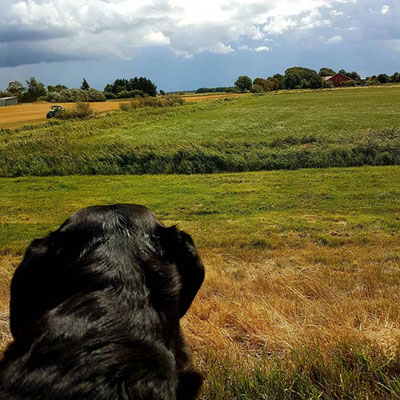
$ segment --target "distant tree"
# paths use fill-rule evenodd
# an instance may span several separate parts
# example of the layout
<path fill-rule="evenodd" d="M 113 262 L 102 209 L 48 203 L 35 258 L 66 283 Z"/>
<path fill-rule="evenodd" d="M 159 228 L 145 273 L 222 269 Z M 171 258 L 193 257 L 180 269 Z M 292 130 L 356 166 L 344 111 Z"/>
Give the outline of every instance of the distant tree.
<path fill-rule="evenodd" d="M 159 92 L 161 96 L 162 94 L 162 96 L 166 95 L 166 94 L 164 90 L 160 90 Z"/>
<path fill-rule="evenodd" d="M 253 84 L 250 89 L 251 92 L 254 93 L 264 93 L 264 90 L 262 86 L 257 84 Z"/>
<path fill-rule="evenodd" d="M 0 98 L 7 97 L 9 97 L 14 96 L 12 94 L 6 91 L 4 91 L 0 90 Z"/>
<path fill-rule="evenodd" d="M 349 72 L 343 69 L 342 69 L 338 72 L 348 77 L 353 80 L 358 84 L 362 83 L 362 80 L 360 76 L 357 72 L 353 71 L 354 72 Z"/>
<path fill-rule="evenodd" d="M 311 89 L 321 88 L 323 85 L 323 78 L 315 71 L 307 68 L 299 67 L 293 67 L 285 70 L 285 88 L 290 89 L 313 88 Z"/>
<path fill-rule="evenodd" d="M 123 91 L 126 92 L 130 92 L 134 90 L 139 90 L 145 93 L 150 96 L 157 96 L 157 86 L 150 80 L 144 77 L 136 77 L 129 80 L 123 79 L 116 79 L 112 85 L 108 84 L 105 87 L 103 92 L 112 93 L 119 97 L 119 93 Z"/>
<path fill-rule="evenodd" d="M 44 84 L 38 81 L 33 77 L 30 78 L 30 79 L 26 81 L 27 85 L 27 90 L 23 97 L 22 101 L 25 102 L 32 102 L 36 101 L 40 97 L 46 96 L 47 90 L 46 92 L 46 88 Z"/>
<path fill-rule="evenodd" d="M 90 88 L 90 87 L 88 83 L 84 77 L 83 80 L 83 81 L 81 85 L 80 89 L 85 90 L 89 90 Z"/>
<path fill-rule="evenodd" d="M 379 74 L 377 78 L 380 83 L 385 84 L 383 83 L 388 83 L 390 80 L 389 76 L 386 74 Z"/>
<path fill-rule="evenodd" d="M 362 83 L 362 80 L 360 76 L 357 72 L 353 71 L 354 72 L 350 72 L 347 76 L 349 77 L 358 84 Z"/>
<path fill-rule="evenodd" d="M 332 69 L 324 67 L 320 69 L 319 74 L 322 77 L 328 76 L 332 76 L 336 75 L 336 72 Z"/>
<path fill-rule="evenodd" d="M 226 93 L 238 93 L 241 91 L 237 88 L 239 87 L 229 87 L 226 89 Z"/>
<path fill-rule="evenodd" d="M 288 89 L 300 89 L 303 87 L 303 83 L 301 74 L 295 71 L 291 71 L 287 70 L 285 74 L 285 88 Z"/>
<path fill-rule="evenodd" d="M 102 91 L 106 92 L 113 93 L 113 85 L 109 84 L 108 84 L 104 87 L 104 90 Z"/>
<path fill-rule="evenodd" d="M 69 87 L 59 84 L 58 84 L 54 86 L 50 85 L 47 86 L 47 91 L 50 92 L 59 92 L 63 90 L 67 90 L 68 88 Z"/>
<path fill-rule="evenodd" d="M 395 72 L 390 78 L 390 81 L 393 82 L 400 82 L 400 74 L 399 72 Z"/>
<path fill-rule="evenodd" d="M 15 96 L 21 97 L 26 90 L 26 89 L 21 82 L 17 81 L 11 81 L 13 82 L 9 82 L 8 88 L 5 91 Z"/>
<path fill-rule="evenodd" d="M 267 87 L 268 87 L 270 91 L 276 91 L 280 89 L 281 85 L 281 84 L 278 78 L 274 77 L 269 77 L 266 81 Z"/>
<path fill-rule="evenodd" d="M 273 75 L 273 78 L 277 79 L 279 83 L 279 88 L 280 90 L 285 88 L 285 76 L 281 74 L 277 73 L 278 74 Z"/>
<path fill-rule="evenodd" d="M 378 80 L 377 76 L 375 75 L 367 77 L 366 76 L 365 81 L 366 85 L 370 86 L 374 85 L 378 85 L 381 83 Z"/>
<path fill-rule="evenodd" d="M 265 92 L 267 92 L 271 90 L 266 79 L 261 78 L 257 78 L 253 80 L 253 86 L 256 85 L 258 85 L 262 87 Z"/>
<path fill-rule="evenodd" d="M 246 76 L 239 76 L 235 82 L 234 85 L 239 88 L 239 89 L 241 92 L 245 92 L 246 90 L 250 90 L 250 89 L 252 85 L 252 81 L 250 77 Z"/>

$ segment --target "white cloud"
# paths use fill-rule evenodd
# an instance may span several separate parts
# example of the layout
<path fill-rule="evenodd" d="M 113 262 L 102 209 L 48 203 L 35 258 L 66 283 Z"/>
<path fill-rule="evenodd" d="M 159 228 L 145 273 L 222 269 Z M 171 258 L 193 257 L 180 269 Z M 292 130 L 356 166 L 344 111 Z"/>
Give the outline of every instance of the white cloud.
<path fill-rule="evenodd" d="M 354 18 L 370 18 L 367 10 L 370 6 L 385 15 L 395 16 L 395 6 L 383 5 L 393 0 L 353 0 L 149 0 L 0 0 L 0 41 L 4 50 L 0 54 L 0 66 L 65 59 L 102 59 L 108 57 L 132 58 L 137 48 L 152 46 L 166 46 L 177 54 L 187 57 L 204 52 L 228 54 L 233 52 L 239 42 L 245 45 L 250 41 L 269 41 L 272 35 L 278 46 L 278 39 L 303 41 L 307 44 L 317 34 L 330 38 L 327 42 L 331 44 L 340 43 L 342 36 L 334 34 L 333 30 L 339 33 L 357 25 L 357 31 L 363 32 L 361 24 L 345 23 L 351 11 Z M 364 25 L 370 29 L 370 19 Z M 256 46 L 252 49 L 268 46 Z M 388 29 L 379 31 L 386 33 Z"/>
<path fill-rule="evenodd" d="M 264 30 L 269 34 L 275 35 L 279 35 L 289 30 L 291 30 L 298 26 L 298 23 L 292 19 L 288 18 L 279 17 L 271 20 L 268 24 L 264 26 Z"/>
<path fill-rule="evenodd" d="M 343 41 L 343 37 L 339 35 L 336 35 L 332 37 L 327 40 L 327 43 L 330 44 L 338 44 L 342 42 Z"/>
<path fill-rule="evenodd" d="M 270 48 L 266 46 L 261 46 L 254 48 L 254 51 L 259 52 L 266 52 L 270 51 Z"/>

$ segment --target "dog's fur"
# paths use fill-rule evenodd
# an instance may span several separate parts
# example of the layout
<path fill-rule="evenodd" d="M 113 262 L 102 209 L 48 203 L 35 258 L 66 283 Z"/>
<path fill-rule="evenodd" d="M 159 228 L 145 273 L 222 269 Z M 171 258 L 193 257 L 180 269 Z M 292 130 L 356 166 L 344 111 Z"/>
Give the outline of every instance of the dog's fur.
<path fill-rule="evenodd" d="M 157 400 L 194 399 L 201 385 L 201 375 L 195 371 L 179 323 L 180 318 L 185 315 L 204 279 L 204 268 L 190 236 L 174 227 L 164 227 L 147 208 L 137 205 L 120 204 L 112 206 L 95 206 L 84 209 L 71 216 L 59 229 L 43 239 L 36 239 L 30 245 L 22 262 L 16 271 L 11 284 L 10 323 L 14 341 L 9 347 L 0 365 L 0 399 L 15 400 L 42 399 L 61 400 Z"/>

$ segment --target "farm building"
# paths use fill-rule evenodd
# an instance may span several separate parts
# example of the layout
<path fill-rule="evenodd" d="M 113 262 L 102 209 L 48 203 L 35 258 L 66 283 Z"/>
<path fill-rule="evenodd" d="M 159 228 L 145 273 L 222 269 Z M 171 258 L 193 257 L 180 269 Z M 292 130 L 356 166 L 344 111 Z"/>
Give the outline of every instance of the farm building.
<path fill-rule="evenodd" d="M 0 106 L 5 106 L 14 105 L 18 104 L 18 98 L 16 97 L 3 97 L 5 98 L 0 98 Z"/>
<path fill-rule="evenodd" d="M 349 77 L 340 73 L 339 73 L 333 76 L 326 76 L 323 78 L 327 81 L 331 81 L 335 87 L 339 87 L 343 81 L 344 82 L 351 80 Z"/>

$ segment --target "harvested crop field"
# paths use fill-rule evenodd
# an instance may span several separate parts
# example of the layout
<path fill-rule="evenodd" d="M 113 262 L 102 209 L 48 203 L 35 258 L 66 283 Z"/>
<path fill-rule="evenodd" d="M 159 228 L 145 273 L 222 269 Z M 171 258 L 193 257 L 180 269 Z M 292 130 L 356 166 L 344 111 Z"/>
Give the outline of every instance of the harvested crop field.
<path fill-rule="evenodd" d="M 46 114 L 54 104 L 50 103 L 33 103 L 29 104 L 21 104 L 14 106 L 0 107 L 0 129 L 5 128 L 14 128 L 25 124 L 38 123 L 46 122 Z M 91 103 L 91 106 L 96 112 L 101 113 L 119 109 L 120 104 L 124 101 L 117 101 L 115 102 L 99 102 Z M 57 103 L 67 109 L 74 107 L 74 103 Z"/>

